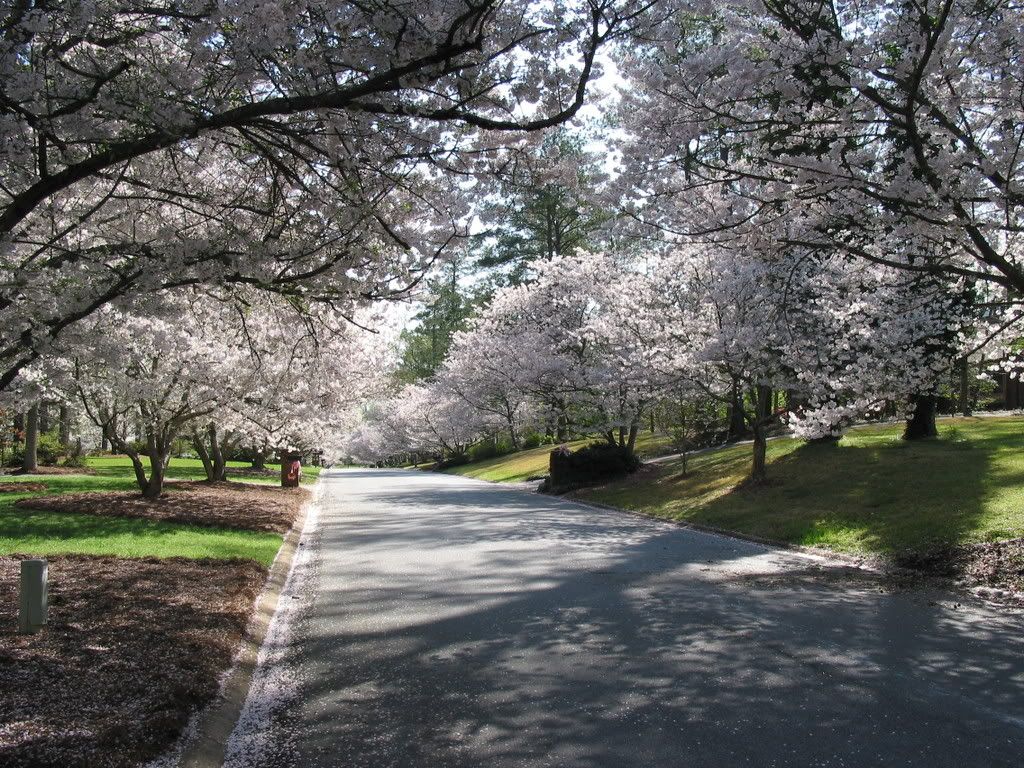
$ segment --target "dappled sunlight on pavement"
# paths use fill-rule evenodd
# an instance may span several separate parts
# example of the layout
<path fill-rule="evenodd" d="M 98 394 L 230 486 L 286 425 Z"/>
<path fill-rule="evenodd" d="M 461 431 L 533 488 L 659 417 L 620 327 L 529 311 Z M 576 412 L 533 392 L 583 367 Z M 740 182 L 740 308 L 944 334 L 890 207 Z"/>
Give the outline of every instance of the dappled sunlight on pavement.
<path fill-rule="evenodd" d="M 1024 745 L 1024 652 L 1020 616 L 957 603 L 950 595 L 893 591 L 871 574 L 815 558 L 461 478 L 417 472 L 348 470 L 325 476 L 317 577 L 309 584 L 307 615 L 295 635 L 290 661 L 301 675 L 299 703 L 283 718 L 288 748 L 277 762 L 301 765 L 456 766 L 866 765 L 1016 765 Z"/>

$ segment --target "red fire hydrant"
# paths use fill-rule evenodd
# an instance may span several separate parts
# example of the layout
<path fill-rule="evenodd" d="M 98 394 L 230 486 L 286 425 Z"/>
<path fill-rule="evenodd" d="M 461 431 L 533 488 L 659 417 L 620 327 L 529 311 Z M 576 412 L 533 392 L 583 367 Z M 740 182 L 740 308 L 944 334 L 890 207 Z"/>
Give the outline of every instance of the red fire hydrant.
<path fill-rule="evenodd" d="M 298 487 L 300 483 L 301 473 L 301 454 L 283 453 L 281 457 L 281 486 L 286 488 L 291 487 Z"/>

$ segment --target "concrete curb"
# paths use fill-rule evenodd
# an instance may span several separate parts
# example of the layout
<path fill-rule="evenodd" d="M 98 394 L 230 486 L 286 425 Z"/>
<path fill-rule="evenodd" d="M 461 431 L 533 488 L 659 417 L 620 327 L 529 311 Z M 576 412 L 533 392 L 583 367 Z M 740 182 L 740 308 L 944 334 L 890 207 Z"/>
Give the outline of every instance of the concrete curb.
<path fill-rule="evenodd" d="M 194 728 L 194 735 L 185 746 L 176 763 L 179 768 L 219 768 L 223 765 L 227 743 L 246 702 L 257 663 L 259 653 L 279 604 L 281 593 L 291 572 L 300 540 L 304 533 L 311 506 L 319 500 L 319 480 L 311 489 L 312 496 L 303 506 L 293 526 L 287 534 L 269 570 L 267 580 L 256 602 L 233 665 L 224 681 L 218 699 L 200 714 Z"/>

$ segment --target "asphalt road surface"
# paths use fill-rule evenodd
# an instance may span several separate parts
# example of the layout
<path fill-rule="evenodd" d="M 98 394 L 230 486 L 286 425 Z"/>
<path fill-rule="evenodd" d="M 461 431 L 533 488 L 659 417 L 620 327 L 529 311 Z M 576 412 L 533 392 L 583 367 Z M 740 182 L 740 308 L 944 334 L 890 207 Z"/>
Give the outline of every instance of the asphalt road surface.
<path fill-rule="evenodd" d="M 335 470 L 324 475 L 315 573 L 304 587 L 305 618 L 295 625 L 287 659 L 298 675 L 298 695 L 276 720 L 275 752 L 254 760 L 262 765 L 394 767 L 612 766 L 1017 766 L 1024 764 L 1024 625 L 1021 613 L 987 608 L 976 601 L 922 591 L 893 591 L 870 575 L 804 556 L 458 477 L 407 471 Z"/>

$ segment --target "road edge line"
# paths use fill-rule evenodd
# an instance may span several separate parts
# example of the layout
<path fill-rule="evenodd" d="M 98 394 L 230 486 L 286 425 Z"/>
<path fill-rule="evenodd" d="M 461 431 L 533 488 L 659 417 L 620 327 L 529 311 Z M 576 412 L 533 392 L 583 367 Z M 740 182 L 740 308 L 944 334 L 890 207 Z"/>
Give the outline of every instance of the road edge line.
<path fill-rule="evenodd" d="M 224 762 L 226 746 L 245 705 L 257 666 L 259 654 L 279 605 L 282 592 L 292 571 L 298 549 L 310 517 L 310 508 L 319 501 L 321 478 L 311 490 L 311 496 L 302 506 L 299 515 L 286 535 L 270 568 L 263 589 L 257 598 L 233 664 L 225 678 L 218 696 L 211 705 L 201 712 L 193 728 L 193 734 L 182 750 L 176 764 L 180 768 L 220 768 Z"/>

